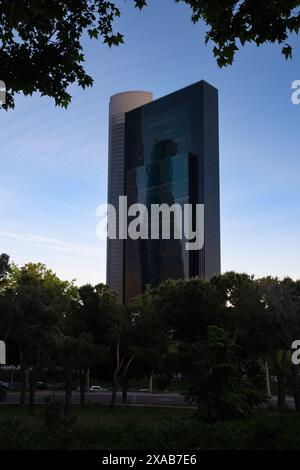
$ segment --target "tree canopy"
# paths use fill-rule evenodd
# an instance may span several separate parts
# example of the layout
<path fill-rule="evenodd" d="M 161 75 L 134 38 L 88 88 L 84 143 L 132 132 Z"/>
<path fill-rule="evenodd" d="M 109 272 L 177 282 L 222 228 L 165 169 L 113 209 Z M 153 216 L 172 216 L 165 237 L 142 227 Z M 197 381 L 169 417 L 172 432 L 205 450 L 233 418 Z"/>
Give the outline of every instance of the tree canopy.
<path fill-rule="evenodd" d="M 298 34 L 300 26 L 300 0 L 225 0 L 221 1 L 217 0 L 175 0 L 178 2 L 184 2 L 190 6 L 192 10 L 192 21 L 195 23 L 201 20 L 204 21 L 208 28 L 206 35 L 206 42 L 212 41 L 215 45 L 214 50 L 214 54 L 220 67 L 232 64 L 235 56 L 236 51 L 247 43 L 254 43 L 259 46 L 265 43 L 277 43 L 282 45 L 282 52 L 286 58 L 292 57 L 292 48 L 287 42 L 292 33 Z"/>
<path fill-rule="evenodd" d="M 116 1 L 100 0 L 26 0 L 22 1 L 2 0 L 0 4 L 0 79 L 6 83 L 6 104 L 2 107 L 6 109 L 14 107 L 14 95 L 21 92 L 28 96 L 36 92 L 54 99 L 56 105 L 67 107 L 71 100 L 69 85 L 76 84 L 83 88 L 92 86 L 93 80 L 84 67 L 85 55 L 83 48 L 83 38 L 87 33 L 90 38 L 100 40 L 110 47 L 119 45 L 124 42 L 124 36 L 119 32 L 114 30 L 114 21 L 121 13 Z M 192 9 L 192 22 L 205 22 L 207 29 L 205 40 L 215 44 L 213 52 L 220 67 L 232 64 L 237 50 L 247 43 L 254 43 L 258 46 L 265 43 L 278 43 L 282 45 L 282 51 L 286 58 L 292 57 L 292 48 L 287 42 L 292 33 L 298 34 L 300 25 L 300 0 L 175 0 L 176 3 L 185 3 Z M 134 6 L 141 9 L 150 4 L 150 0 L 130 0 Z"/>
<path fill-rule="evenodd" d="M 90 38 L 100 39 L 109 46 L 118 45 L 123 42 L 123 36 L 119 33 L 113 31 L 113 20 L 121 14 L 114 1 L 98 0 L 26 0 L 21 2 L 8 0 L 2 0 L 0 6 L 0 61 L 1 79 L 6 83 L 7 99 L 6 107 L 12 107 L 14 102 L 13 96 L 20 91 L 29 96 L 34 92 L 40 92 L 42 96 L 48 96 L 54 98 L 56 104 L 65 107 L 70 103 L 71 96 L 67 90 L 70 84 L 76 83 L 83 88 L 93 85 L 93 79 L 86 72 L 83 65 L 85 59 L 82 43 L 84 33 L 88 33 Z M 140 8 L 145 3 L 138 0 L 134 0 L 135 5 Z"/>

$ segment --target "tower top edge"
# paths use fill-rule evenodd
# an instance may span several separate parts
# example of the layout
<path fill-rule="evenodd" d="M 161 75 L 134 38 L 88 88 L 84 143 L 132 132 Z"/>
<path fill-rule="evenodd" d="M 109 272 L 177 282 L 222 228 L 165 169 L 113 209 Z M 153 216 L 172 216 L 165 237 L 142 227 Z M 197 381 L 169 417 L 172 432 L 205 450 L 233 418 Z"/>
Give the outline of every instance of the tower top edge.
<path fill-rule="evenodd" d="M 135 90 L 131 91 L 120 92 L 115 94 L 110 97 L 110 100 L 117 98 L 121 98 L 122 96 L 131 95 L 147 95 L 152 97 L 153 95 L 153 93 L 149 91 Z"/>

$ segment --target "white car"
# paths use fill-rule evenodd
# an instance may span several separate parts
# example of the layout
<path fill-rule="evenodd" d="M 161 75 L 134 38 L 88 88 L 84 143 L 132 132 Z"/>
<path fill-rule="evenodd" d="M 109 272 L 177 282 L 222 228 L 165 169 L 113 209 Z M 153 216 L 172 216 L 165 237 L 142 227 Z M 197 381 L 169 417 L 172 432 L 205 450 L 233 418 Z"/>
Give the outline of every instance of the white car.
<path fill-rule="evenodd" d="M 102 387 L 98 385 L 94 385 L 90 387 L 89 391 L 92 392 L 103 392 L 108 391 Z"/>

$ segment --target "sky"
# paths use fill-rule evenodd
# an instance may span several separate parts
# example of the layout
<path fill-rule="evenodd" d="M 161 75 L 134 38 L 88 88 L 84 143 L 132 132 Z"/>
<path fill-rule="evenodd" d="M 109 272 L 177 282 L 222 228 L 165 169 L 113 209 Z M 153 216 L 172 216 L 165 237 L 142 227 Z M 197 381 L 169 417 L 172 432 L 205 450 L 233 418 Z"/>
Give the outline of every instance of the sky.
<path fill-rule="evenodd" d="M 96 232 L 97 220 L 96 207 L 107 200 L 108 105 L 110 96 L 118 92 L 133 90 L 149 90 L 158 98 L 197 81 L 204 79 L 219 89 L 220 109 L 220 159 L 222 272 L 233 270 L 261 276 L 270 275 L 300 277 L 300 194 L 299 187 L 300 165 L 299 145 L 300 127 L 300 106 L 293 105 L 291 99 L 291 83 L 300 78 L 300 46 L 296 39 L 293 61 L 285 61 L 278 46 L 268 45 L 259 48 L 249 45 L 239 51 L 232 67 L 219 70 L 212 53 L 212 45 L 204 45 L 205 25 L 192 25 L 189 8 L 172 0 L 149 0 L 149 6 L 141 12 L 132 7 L 133 2 L 118 0 L 122 14 L 115 27 L 125 35 L 125 45 L 111 49 L 97 41 L 85 40 L 86 69 L 94 79 L 94 87 L 85 91 L 75 87 L 70 88 L 74 99 L 68 110 L 57 108 L 51 99 L 36 95 L 32 97 L 17 96 L 15 110 L 7 112 L 0 111 L 0 252 L 7 252 L 13 261 L 20 265 L 31 261 L 44 263 L 63 279 L 76 280 L 77 284 L 105 282 L 106 260 L 105 242 L 97 239 Z"/>

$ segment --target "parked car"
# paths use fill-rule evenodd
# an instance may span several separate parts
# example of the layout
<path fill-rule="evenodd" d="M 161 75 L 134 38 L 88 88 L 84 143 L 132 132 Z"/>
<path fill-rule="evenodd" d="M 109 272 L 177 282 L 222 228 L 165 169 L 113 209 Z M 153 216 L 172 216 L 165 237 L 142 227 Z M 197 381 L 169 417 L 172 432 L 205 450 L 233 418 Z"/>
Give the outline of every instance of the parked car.
<path fill-rule="evenodd" d="M 89 391 L 92 392 L 106 392 L 107 390 L 108 389 L 104 389 L 102 386 L 98 385 L 93 385 L 92 387 L 91 385 Z"/>

